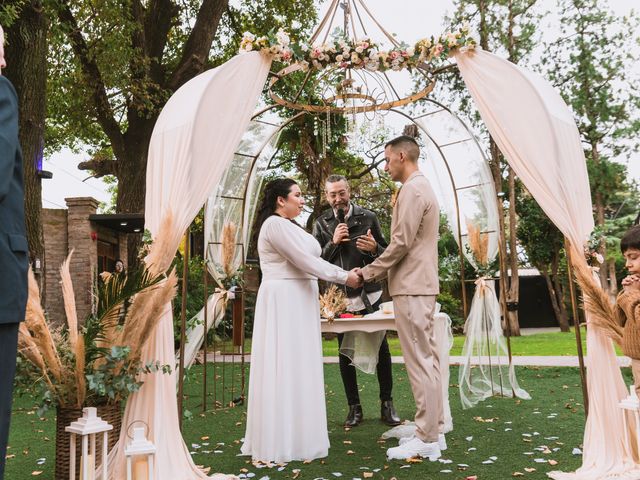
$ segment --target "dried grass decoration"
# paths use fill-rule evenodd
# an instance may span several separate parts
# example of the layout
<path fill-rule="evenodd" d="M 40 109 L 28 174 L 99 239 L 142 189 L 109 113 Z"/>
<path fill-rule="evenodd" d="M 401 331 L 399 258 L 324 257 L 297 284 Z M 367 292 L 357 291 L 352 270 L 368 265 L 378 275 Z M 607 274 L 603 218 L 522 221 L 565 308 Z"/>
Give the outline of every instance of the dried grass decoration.
<path fill-rule="evenodd" d="M 227 280 L 230 279 L 235 272 L 234 263 L 236 248 L 236 239 L 237 227 L 234 222 L 225 222 L 222 229 L 221 256 L 220 261 Z"/>
<path fill-rule="evenodd" d="M 42 408 L 54 404 L 64 408 L 78 408 L 105 403 L 117 404 L 130 393 L 139 389 L 144 379 L 143 373 L 169 370 L 168 366 L 153 364 L 142 365 L 140 361 L 142 349 L 161 317 L 163 311 L 176 295 L 177 277 L 173 269 L 167 276 L 161 264 L 153 260 L 172 256 L 170 251 L 161 251 L 170 247 L 170 242 L 165 241 L 171 226 L 171 218 L 166 218 L 144 264 L 139 269 L 131 269 L 125 274 L 101 275 L 102 281 L 95 285 L 95 308 L 81 326 L 78 319 L 70 268 L 71 252 L 60 269 L 63 300 L 66 320 L 46 318 L 41 305 L 40 293 L 33 272 L 29 270 L 29 290 L 25 322 L 19 326 L 19 352 L 26 361 L 23 370 L 18 377 L 26 382 L 25 387 L 43 386 Z"/>
<path fill-rule="evenodd" d="M 320 308 L 321 316 L 327 319 L 329 323 L 333 322 L 335 318 L 345 311 L 347 307 L 347 300 L 343 290 L 339 288 L 335 285 L 331 285 L 320 297 Z"/>
<path fill-rule="evenodd" d="M 479 269 L 485 269 L 488 265 L 488 247 L 489 237 L 488 233 L 481 233 L 480 228 L 471 222 L 467 222 L 468 240 L 469 251 L 470 250 Z"/>

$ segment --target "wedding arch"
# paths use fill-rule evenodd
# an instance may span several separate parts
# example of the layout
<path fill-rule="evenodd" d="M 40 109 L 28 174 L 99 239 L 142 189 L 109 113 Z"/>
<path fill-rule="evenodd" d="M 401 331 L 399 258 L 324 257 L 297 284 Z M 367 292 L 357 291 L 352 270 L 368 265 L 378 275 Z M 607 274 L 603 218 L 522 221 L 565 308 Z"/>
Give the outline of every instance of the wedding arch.
<path fill-rule="evenodd" d="M 147 175 L 146 226 L 155 237 L 161 228 L 170 233 L 165 238 L 175 252 L 186 229 L 213 191 L 215 194 L 208 207 L 211 217 L 217 219 L 209 233 L 215 246 L 225 222 L 238 221 L 237 243 L 246 246 L 262 173 L 268 168 L 277 135 L 284 125 L 271 107 L 254 114 L 274 57 L 285 61 L 285 49 L 244 53 L 188 82 L 173 95 L 158 118 L 150 144 Z M 569 109 L 552 87 L 538 75 L 478 48 L 458 48 L 454 44 L 448 46 L 485 124 L 511 166 L 551 220 L 563 232 L 571 247 L 571 262 L 578 268 L 587 268 L 581 249 L 593 229 L 588 179 L 580 138 Z M 490 198 L 495 202 L 493 184 L 466 166 L 458 169 L 449 151 L 471 145 L 474 156 L 480 154 L 477 172 L 486 171 L 486 163 L 472 135 L 446 107 L 426 98 L 428 91 L 421 98 L 409 97 L 407 102 L 389 106 L 389 111 L 415 124 L 424 134 L 423 141 L 441 198 L 453 199 L 457 218 L 451 223 L 464 254 L 468 220 L 478 219 L 478 205 L 484 205 L 483 218 L 489 218 Z M 587 336 L 590 410 L 585 431 L 583 466 L 577 475 L 556 473 L 554 478 L 599 478 L 605 474 L 635 473 L 640 466 L 632 444 L 633 434 L 625 428 L 616 404 L 627 394 L 611 343 L 598 328 L 589 328 Z M 149 426 L 149 436 L 157 446 L 157 479 L 207 478 L 195 465 L 180 434 L 175 390 L 176 372 L 166 375 L 149 375 L 140 391 L 131 395 L 126 406 L 122 425 L 142 420 Z M 171 363 L 174 358 L 172 312 L 169 304 L 144 349 L 143 359 Z M 118 443 L 109 456 L 113 478 L 123 478 L 126 432 L 124 428 Z M 420 114 L 403 113 L 402 106 L 420 101 L 425 108 Z M 434 39 L 422 44 L 430 56 L 443 54 L 432 48 L 443 43 Z M 449 137 L 438 137 L 437 132 L 442 123 L 450 125 Z M 494 239 L 497 233 L 488 223 L 481 228 Z M 245 259 L 241 248 L 235 260 L 238 266 Z M 444 202 L 445 209 L 452 210 L 451 202 Z M 252 46 L 261 39 L 247 40 Z M 220 275 L 212 264 L 212 275 Z"/>

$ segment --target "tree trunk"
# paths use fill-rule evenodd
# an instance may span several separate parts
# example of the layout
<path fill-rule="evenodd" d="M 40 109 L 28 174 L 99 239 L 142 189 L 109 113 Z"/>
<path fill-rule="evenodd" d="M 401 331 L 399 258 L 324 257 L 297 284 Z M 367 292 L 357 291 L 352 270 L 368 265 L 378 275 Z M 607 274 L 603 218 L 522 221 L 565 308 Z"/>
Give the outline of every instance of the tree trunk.
<path fill-rule="evenodd" d="M 560 281 L 559 269 L 560 259 L 560 253 L 558 250 L 554 256 L 554 258 L 551 267 L 551 276 L 553 283 L 556 297 L 561 313 L 563 321 L 569 326 L 569 316 L 566 308 L 565 295 L 564 289 Z M 562 324 L 561 327 L 562 330 Z"/>
<path fill-rule="evenodd" d="M 609 293 L 614 301 L 618 293 L 618 287 L 616 275 L 615 264 L 615 260 L 612 259 L 607 262 L 609 274 Z"/>
<path fill-rule="evenodd" d="M 548 269 L 540 269 L 541 274 L 545 280 L 554 312 L 555 317 L 559 325 L 562 332 L 569 332 L 570 330 L 568 319 L 563 314 L 560 307 L 558 300 L 559 297 L 555 291 L 555 288 L 548 271 Z"/>
<path fill-rule="evenodd" d="M 515 306 L 515 309 L 509 311 L 508 315 L 511 331 L 519 331 L 519 323 L 517 306 L 519 302 L 519 275 L 516 232 L 517 231 L 516 220 L 516 205 L 515 182 L 515 175 L 511 167 L 507 165 L 508 173 L 509 197 L 509 261 L 511 272 L 507 299 L 510 304 Z"/>
<path fill-rule="evenodd" d="M 500 195 L 503 193 L 502 184 L 502 176 L 500 166 L 500 151 L 493 139 L 490 137 L 490 146 L 491 160 L 490 165 L 496 192 L 500 197 L 497 199 L 497 203 L 499 226 L 499 235 L 498 239 L 499 245 L 499 254 L 500 282 L 504 282 L 504 290 L 508 291 L 510 282 L 509 279 L 507 261 L 505 229 L 504 210 L 502 201 Z M 512 324 L 510 317 L 509 312 L 505 312 L 503 329 L 509 328 L 509 336 L 520 336 L 519 323 Z M 508 301 L 509 297 L 508 292 L 503 300 Z M 500 296 L 503 297 L 503 289 L 500 287 Z M 507 326 L 506 322 L 509 322 Z"/>
<path fill-rule="evenodd" d="M 150 133 L 147 129 L 133 133 L 131 126 L 126 136 L 126 158 L 117 158 L 117 169 L 118 188 L 116 202 L 116 212 L 121 213 L 144 213 L 145 205 L 147 157 L 150 140 Z M 127 234 L 128 267 L 130 268 L 138 264 L 138 254 L 140 249 L 142 234 Z M 155 121 L 155 118 L 150 120 L 152 126 Z"/>
<path fill-rule="evenodd" d="M 48 25 L 43 9 L 41 1 L 33 0 L 23 6 L 18 17 L 5 34 L 7 41 L 5 56 L 8 65 L 4 72 L 11 81 L 16 89 L 19 105 L 19 136 L 23 154 L 25 209 L 25 218 L 30 260 L 40 259 L 41 273 L 36 276 L 40 287 L 43 303 L 45 298 L 44 280 L 45 257 L 42 218 L 42 201 L 41 180 L 38 173 L 42 166 L 44 139 L 44 126 L 46 113 L 47 47 L 47 33 Z"/>

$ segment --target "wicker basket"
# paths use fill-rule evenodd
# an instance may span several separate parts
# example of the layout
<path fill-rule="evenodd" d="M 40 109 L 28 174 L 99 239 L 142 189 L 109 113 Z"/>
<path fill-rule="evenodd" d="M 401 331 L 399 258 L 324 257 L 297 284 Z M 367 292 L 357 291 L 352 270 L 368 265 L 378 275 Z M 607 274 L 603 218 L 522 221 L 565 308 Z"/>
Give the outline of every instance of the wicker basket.
<path fill-rule="evenodd" d="M 56 429 L 55 476 L 55 480 L 69 480 L 70 462 L 70 434 L 65 431 L 65 427 L 82 416 L 82 409 L 57 407 Z M 97 414 L 100 418 L 113 426 L 113 430 L 108 434 L 108 447 L 110 451 L 117 441 L 118 441 L 121 427 L 122 417 L 121 405 L 104 405 L 96 406 L 97 410 Z M 102 435 L 96 435 L 96 466 L 100 465 L 102 461 Z M 80 470 L 81 442 L 77 442 L 76 447 L 76 478 L 79 478 Z"/>

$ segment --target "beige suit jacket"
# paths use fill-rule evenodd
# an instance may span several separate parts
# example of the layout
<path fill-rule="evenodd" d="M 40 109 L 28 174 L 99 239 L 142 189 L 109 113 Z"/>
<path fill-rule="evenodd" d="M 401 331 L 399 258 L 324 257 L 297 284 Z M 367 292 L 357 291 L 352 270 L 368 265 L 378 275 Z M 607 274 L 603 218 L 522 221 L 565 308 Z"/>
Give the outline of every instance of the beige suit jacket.
<path fill-rule="evenodd" d="M 389 293 L 392 297 L 398 295 L 435 295 L 439 294 L 438 259 L 437 247 L 439 224 L 439 206 L 431 185 L 421 172 L 417 171 L 410 176 L 400 189 L 393 211 L 390 243 L 384 252 L 373 263 L 361 269 L 366 282 L 378 281 L 388 276 Z"/>

